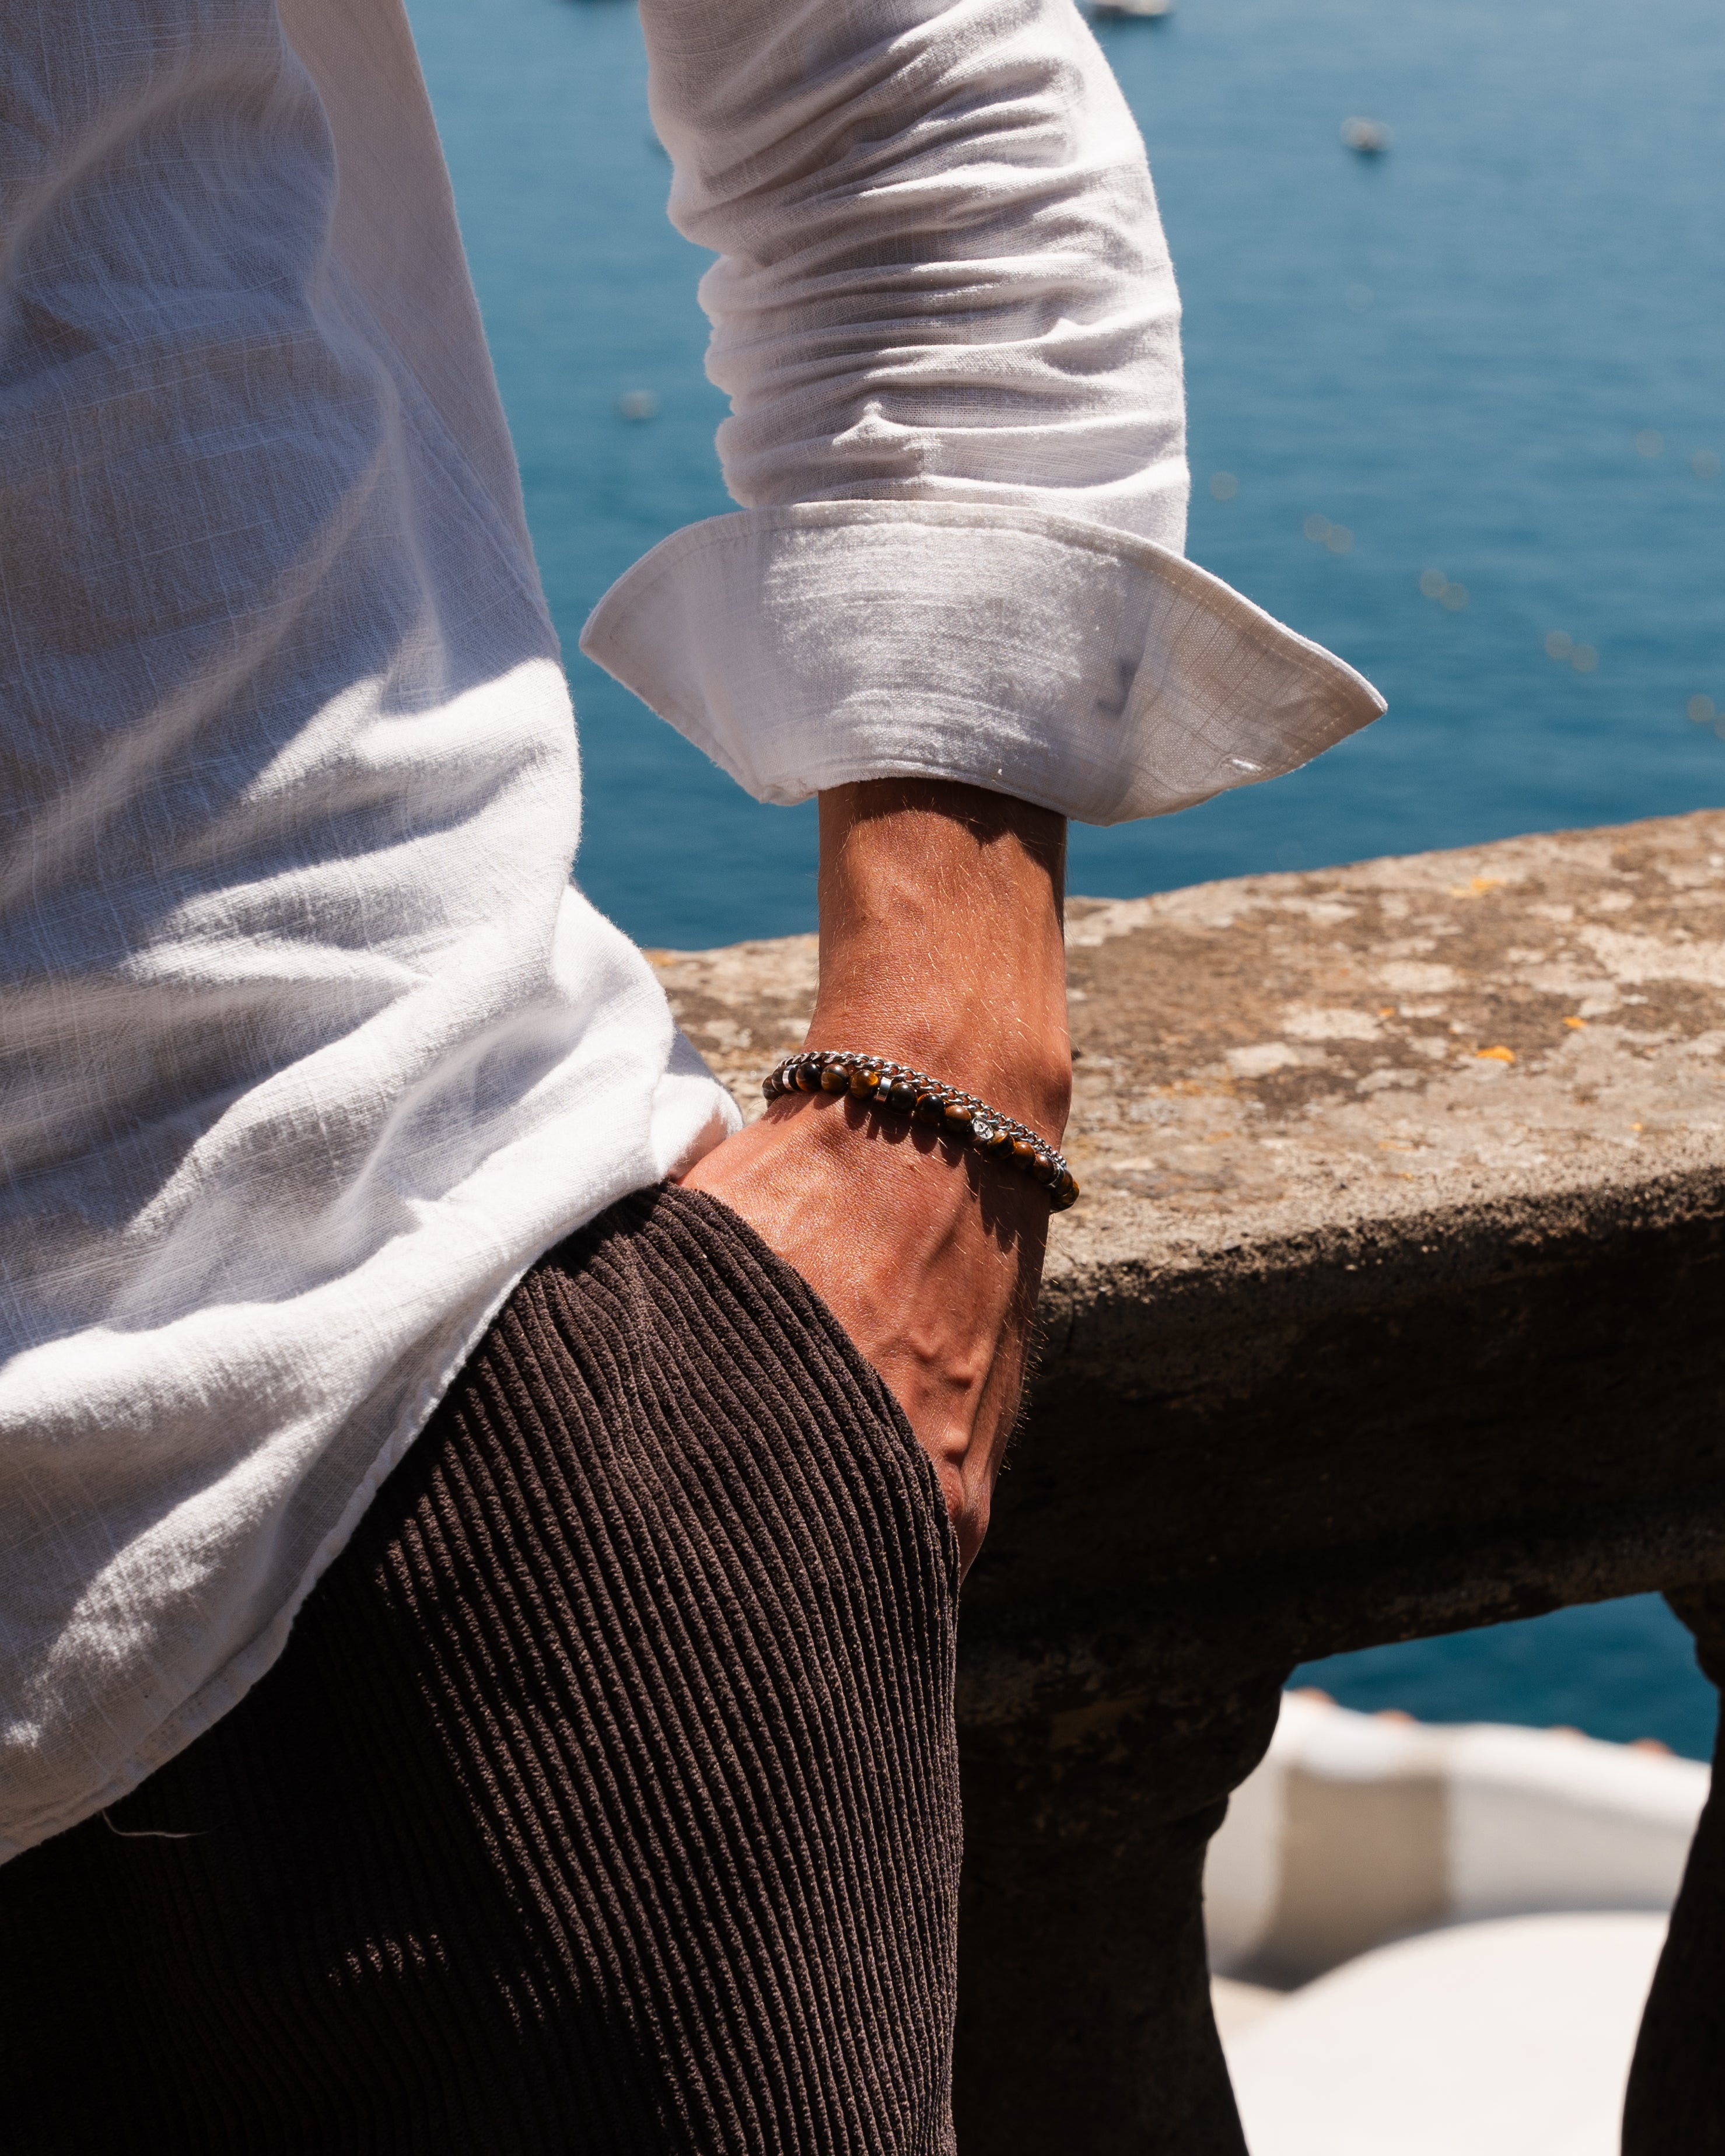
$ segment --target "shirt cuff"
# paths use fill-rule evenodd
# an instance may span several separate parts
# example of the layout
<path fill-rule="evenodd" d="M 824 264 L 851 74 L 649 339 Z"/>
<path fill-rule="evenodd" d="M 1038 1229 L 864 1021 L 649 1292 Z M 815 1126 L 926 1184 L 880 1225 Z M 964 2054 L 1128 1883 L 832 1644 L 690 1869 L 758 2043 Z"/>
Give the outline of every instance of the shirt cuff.
<path fill-rule="evenodd" d="M 1383 713 L 1385 701 L 1353 668 L 1287 629 L 1209 573 L 1157 543 L 1081 519 L 1018 505 L 842 501 L 737 511 L 684 529 L 659 545 L 613 586 L 587 622 L 580 648 L 764 802 L 789 803 L 852 780 L 906 774 L 967 782 L 1101 825 L 1167 813 L 1292 770 Z"/>

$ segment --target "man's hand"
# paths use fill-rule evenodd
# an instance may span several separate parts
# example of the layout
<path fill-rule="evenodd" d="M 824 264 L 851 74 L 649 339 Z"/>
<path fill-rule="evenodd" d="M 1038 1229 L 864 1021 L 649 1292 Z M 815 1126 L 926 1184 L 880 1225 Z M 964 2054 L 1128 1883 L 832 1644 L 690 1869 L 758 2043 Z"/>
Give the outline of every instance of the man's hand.
<path fill-rule="evenodd" d="M 985 1535 L 993 1480 L 1017 1412 L 1050 1209 L 1045 1188 L 908 1122 L 875 1115 L 845 1096 L 811 1095 L 774 1102 L 763 1118 L 703 1158 L 685 1180 L 729 1204 L 812 1284 L 896 1396 L 937 1469 L 967 1569 Z M 806 1045 L 868 1051 L 911 1065 L 968 1090 L 1058 1143 L 1064 1129 L 1070 1085 L 1061 926 L 1065 828 L 1058 815 L 967 786 L 915 780 L 880 780 L 839 788 L 821 795 L 820 988 Z"/>

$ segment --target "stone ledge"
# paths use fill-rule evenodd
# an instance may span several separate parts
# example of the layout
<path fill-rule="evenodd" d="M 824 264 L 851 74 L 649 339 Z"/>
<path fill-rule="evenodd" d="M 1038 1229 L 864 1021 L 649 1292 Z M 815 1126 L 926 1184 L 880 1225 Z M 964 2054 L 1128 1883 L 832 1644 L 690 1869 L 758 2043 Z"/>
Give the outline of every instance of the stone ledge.
<path fill-rule="evenodd" d="M 1086 1199 L 1053 1225 L 1041 1372 L 983 1558 L 966 1589 L 966 1714 L 973 1725 L 1157 1682 L 1200 1690 L 1279 1661 L 1725 1572 L 1725 812 L 1686 817 L 1068 907 L 1077 1090 L 1069 1147 Z M 754 1112 L 760 1074 L 800 1039 L 815 987 L 813 937 L 655 957 L 684 1027 Z"/>
<path fill-rule="evenodd" d="M 1725 1163 L 1725 811 L 1610 829 L 1534 836 L 1465 850 L 1376 860 L 1340 870 L 1245 878 L 1128 901 L 1070 901 L 1067 926 L 1077 1081 L 1069 1147 L 1086 1201 L 1055 1228 L 1050 1283 L 1131 1259 L 1157 1271 L 1194 1270 L 1245 1246 L 1346 1232 L 1440 1209 L 1634 1187 Z M 683 1026 L 752 1116 L 764 1070 L 800 1041 L 816 988 L 816 939 L 806 936 L 697 953 L 651 952 Z"/>

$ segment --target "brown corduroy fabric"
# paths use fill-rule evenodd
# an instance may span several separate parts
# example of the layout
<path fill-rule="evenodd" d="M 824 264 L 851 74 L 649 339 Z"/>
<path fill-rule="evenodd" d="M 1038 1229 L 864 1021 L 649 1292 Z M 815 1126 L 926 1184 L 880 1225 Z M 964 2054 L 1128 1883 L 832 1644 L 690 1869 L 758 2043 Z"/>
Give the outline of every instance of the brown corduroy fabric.
<path fill-rule="evenodd" d="M 933 2152 L 948 2149 L 959 1808 L 952 1711 L 957 1560 L 932 1470 L 884 1389 L 806 1286 L 722 1206 L 667 1189 L 624 1201 L 534 1268 L 301 1614 L 280 1662 L 228 1717 L 109 1812 L 0 1868 L 0 2100 L 11 2156 L 172 2148 L 190 2156 L 683 2152 Z"/>

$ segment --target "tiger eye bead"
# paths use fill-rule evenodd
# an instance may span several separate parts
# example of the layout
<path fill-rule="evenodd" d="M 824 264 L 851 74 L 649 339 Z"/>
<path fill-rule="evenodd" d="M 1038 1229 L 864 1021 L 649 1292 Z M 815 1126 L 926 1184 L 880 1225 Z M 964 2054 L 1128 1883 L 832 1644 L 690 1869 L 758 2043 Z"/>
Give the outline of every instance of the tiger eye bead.
<path fill-rule="evenodd" d="M 853 1096 L 861 1098 L 867 1098 L 873 1095 L 880 1084 L 880 1072 L 865 1068 L 855 1070 L 850 1077 L 849 1090 Z"/>
<path fill-rule="evenodd" d="M 1056 1164 L 1048 1153 L 1039 1149 L 1034 1153 L 1031 1171 L 1035 1180 L 1051 1185 L 1057 1181 L 1060 1172 Z"/>
<path fill-rule="evenodd" d="M 944 1121 L 945 1104 L 941 1096 L 936 1093 L 926 1091 L 917 1095 L 913 1112 L 916 1121 L 930 1125 L 942 1125 Z"/>
<path fill-rule="evenodd" d="M 1033 1163 L 1038 1149 L 1029 1139 L 1015 1137 L 1011 1140 L 1011 1150 L 1015 1162 L 1023 1164 Z"/>
<path fill-rule="evenodd" d="M 830 1094 L 837 1094 L 848 1090 L 848 1075 L 836 1065 L 829 1065 L 820 1071 L 819 1080 L 819 1090 Z"/>
<path fill-rule="evenodd" d="M 917 1096 L 917 1090 L 914 1084 L 903 1077 L 895 1077 L 890 1087 L 891 1105 L 895 1110 L 908 1114 L 915 1109 Z"/>
<path fill-rule="evenodd" d="M 946 1104 L 942 1111 L 944 1122 L 950 1130 L 961 1133 L 971 1128 L 973 1119 L 972 1111 L 962 1103 L 952 1101 Z"/>

